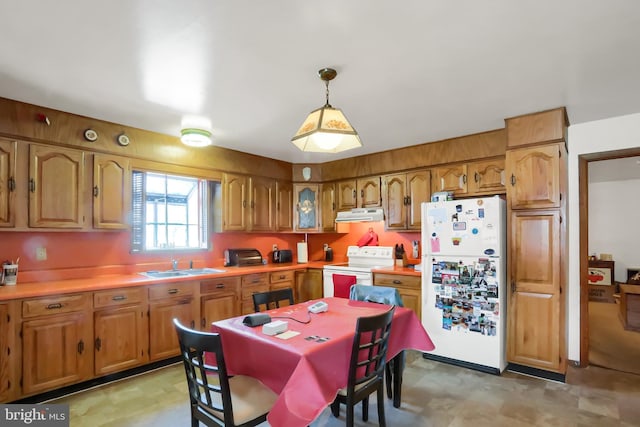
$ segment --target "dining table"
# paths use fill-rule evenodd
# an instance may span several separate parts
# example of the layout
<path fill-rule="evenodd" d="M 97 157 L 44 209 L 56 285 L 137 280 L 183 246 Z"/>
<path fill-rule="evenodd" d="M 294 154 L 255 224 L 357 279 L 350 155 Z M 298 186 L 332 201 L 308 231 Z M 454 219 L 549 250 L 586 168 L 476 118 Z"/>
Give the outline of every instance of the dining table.
<path fill-rule="evenodd" d="M 246 375 L 256 378 L 279 395 L 267 418 L 269 425 L 283 427 L 307 427 L 334 399 L 340 389 L 346 387 L 357 318 L 376 315 L 390 309 L 389 305 L 332 297 L 327 297 L 265 311 L 272 322 L 279 321 L 286 322 L 286 331 L 272 335 L 265 334 L 262 326 L 247 326 L 244 315 L 213 322 L 210 330 L 220 335 L 224 351 L 226 365 L 229 375 Z M 407 308 L 396 306 L 394 312 L 387 350 L 387 361 L 405 350 L 431 351 L 436 348 L 415 313 Z M 327 302 L 328 311 L 316 313 L 309 312 L 308 307 L 319 301 Z"/>

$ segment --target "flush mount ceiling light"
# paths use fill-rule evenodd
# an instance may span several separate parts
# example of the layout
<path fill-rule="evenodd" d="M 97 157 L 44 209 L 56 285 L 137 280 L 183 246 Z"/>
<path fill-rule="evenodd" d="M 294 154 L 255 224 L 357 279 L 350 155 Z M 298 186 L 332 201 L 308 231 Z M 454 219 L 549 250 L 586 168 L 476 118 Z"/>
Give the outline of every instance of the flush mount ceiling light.
<path fill-rule="evenodd" d="M 202 147 L 210 145 L 212 144 L 211 137 L 212 135 L 210 131 L 202 129 L 194 128 L 186 128 L 181 130 L 181 141 L 186 145 L 193 147 Z"/>
<path fill-rule="evenodd" d="M 292 139 L 292 143 L 297 146 L 300 150 L 308 152 L 314 152 L 335 153 L 363 146 L 356 131 L 350 124 L 340 109 L 334 108 L 329 104 L 329 81 L 335 78 L 337 74 L 336 70 L 329 68 L 325 68 L 318 71 L 320 78 L 325 82 L 326 88 L 326 102 L 324 106 L 310 113 Z"/>

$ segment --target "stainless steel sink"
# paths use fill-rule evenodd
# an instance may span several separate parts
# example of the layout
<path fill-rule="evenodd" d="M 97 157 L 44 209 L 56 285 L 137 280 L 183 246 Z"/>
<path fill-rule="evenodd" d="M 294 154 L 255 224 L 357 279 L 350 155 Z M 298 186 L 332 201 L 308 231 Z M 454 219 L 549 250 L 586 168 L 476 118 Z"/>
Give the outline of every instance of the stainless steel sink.
<path fill-rule="evenodd" d="M 201 268 L 199 269 L 170 270 L 164 271 L 152 271 L 142 272 L 139 274 L 152 278 L 168 278 L 175 277 L 194 276 L 212 274 L 221 273 L 227 271 L 213 268 Z"/>
<path fill-rule="evenodd" d="M 171 270 L 169 271 L 150 271 L 139 273 L 145 276 L 152 278 L 164 278 L 177 277 L 190 276 L 190 274 L 186 272 L 178 270 Z"/>
<path fill-rule="evenodd" d="M 218 273 L 222 273 L 226 271 L 226 270 L 211 268 L 202 268 L 198 269 L 192 269 L 178 270 L 186 272 L 191 275 L 213 274 Z"/>

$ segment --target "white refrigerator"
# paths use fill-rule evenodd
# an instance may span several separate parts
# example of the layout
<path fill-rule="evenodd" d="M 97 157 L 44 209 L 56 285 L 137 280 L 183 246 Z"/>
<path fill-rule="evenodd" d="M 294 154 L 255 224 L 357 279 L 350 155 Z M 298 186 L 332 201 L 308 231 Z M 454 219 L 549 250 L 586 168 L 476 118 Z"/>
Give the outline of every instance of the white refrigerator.
<path fill-rule="evenodd" d="M 435 345 L 435 350 L 425 353 L 425 357 L 496 374 L 502 373 L 506 366 L 505 329 L 506 301 L 506 265 L 505 261 L 506 209 L 504 200 L 498 196 L 481 198 L 422 203 L 422 322 Z"/>

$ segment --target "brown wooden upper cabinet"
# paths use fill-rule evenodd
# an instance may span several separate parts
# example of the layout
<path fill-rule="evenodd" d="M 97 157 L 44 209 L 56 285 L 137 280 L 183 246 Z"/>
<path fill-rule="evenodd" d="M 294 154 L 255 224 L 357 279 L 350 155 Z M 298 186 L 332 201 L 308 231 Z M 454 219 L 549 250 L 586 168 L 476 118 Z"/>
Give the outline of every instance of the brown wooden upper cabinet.
<path fill-rule="evenodd" d="M 319 184 L 294 184 L 294 206 L 295 210 L 294 219 L 294 231 L 316 232 L 320 230 L 319 209 Z"/>
<path fill-rule="evenodd" d="M 99 154 L 95 154 L 93 165 L 93 227 L 107 229 L 125 229 L 129 227 L 128 217 L 131 206 L 131 177 L 130 162 L 128 158 Z"/>
<path fill-rule="evenodd" d="M 452 192 L 454 196 L 465 195 L 467 192 L 467 164 L 455 164 L 453 165 L 446 165 L 432 169 L 433 184 L 433 192 Z"/>
<path fill-rule="evenodd" d="M 501 158 L 468 163 L 468 192 L 475 195 L 488 194 L 500 194 L 505 193 L 506 189 L 505 166 L 505 158 Z"/>
<path fill-rule="evenodd" d="M 554 109 L 536 113 L 505 119 L 507 135 L 507 149 L 517 148 L 533 144 L 540 144 L 564 141 L 567 141 L 567 130 L 568 120 L 565 107 Z"/>
<path fill-rule="evenodd" d="M 374 176 L 350 180 L 340 181 L 336 183 L 337 191 L 337 210 L 342 211 L 356 208 L 381 207 L 381 183 L 380 176 Z"/>
<path fill-rule="evenodd" d="M 291 182 L 286 181 L 276 181 L 276 231 L 293 231 L 293 186 Z"/>
<path fill-rule="evenodd" d="M 223 177 L 222 191 L 223 205 L 223 231 L 275 231 L 275 198 L 276 184 L 275 180 L 270 178 L 254 177 L 225 173 Z"/>
<path fill-rule="evenodd" d="M 509 181 L 507 185 L 507 199 L 511 209 L 527 209 L 556 208 L 561 206 L 563 191 L 565 192 L 562 177 L 566 168 L 566 151 L 564 142 L 507 150 L 505 170 Z"/>
<path fill-rule="evenodd" d="M 336 192 L 335 190 L 336 186 L 334 183 L 320 184 L 320 191 L 321 203 L 320 207 L 321 213 L 321 231 L 326 232 L 334 232 L 336 228 L 335 220 L 337 211 L 336 198 Z"/>
<path fill-rule="evenodd" d="M 16 141 L 0 139 L 0 227 L 14 227 L 15 222 L 16 166 Z"/>
<path fill-rule="evenodd" d="M 84 153 L 77 150 L 46 146 L 30 145 L 29 188 L 29 227 L 82 228 L 84 224 L 84 213 L 85 209 L 84 198 L 85 178 Z"/>
<path fill-rule="evenodd" d="M 412 172 L 388 175 L 382 176 L 382 192 L 383 208 L 385 216 L 385 228 L 388 230 L 421 230 L 421 203 L 430 201 L 430 172 L 426 170 Z"/>

